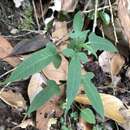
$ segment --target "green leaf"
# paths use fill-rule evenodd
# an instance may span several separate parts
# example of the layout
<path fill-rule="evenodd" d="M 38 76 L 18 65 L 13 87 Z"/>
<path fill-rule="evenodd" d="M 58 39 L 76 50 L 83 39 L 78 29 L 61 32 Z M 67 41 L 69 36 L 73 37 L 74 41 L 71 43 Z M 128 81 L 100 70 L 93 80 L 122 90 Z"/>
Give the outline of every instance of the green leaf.
<path fill-rule="evenodd" d="M 63 50 L 63 54 L 67 57 L 71 57 L 72 58 L 75 53 L 73 49 L 67 48 Z"/>
<path fill-rule="evenodd" d="M 48 44 L 46 48 L 32 54 L 29 58 L 25 60 L 20 64 L 17 66 L 15 70 L 14 70 L 9 78 L 10 79 L 8 79 L 4 82 L 5 84 L 8 83 L 24 79 L 33 74 L 37 72 L 38 72 L 44 68 L 50 63 L 51 63 L 51 62 L 56 55 L 57 54 L 55 46 L 52 44 Z"/>
<path fill-rule="evenodd" d="M 85 30 L 87 31 L 78 31 L 72 32 L 69 34 L 70 38 L 75 39 L 79 42 L 84 43 L 86 39 L 87 35 L 89 31 L 90 30 Z"/>
<path fill-rule="evenodd" d="M 99 11 L 99 16 L 100 16 L 102 20 L 105 25 L 109 25 L 110 23 L 110 18 L 109 14 L 103 11 L 101 11 L 100 13 Z"/>
<path fill-rule="evenodd" d="M 96 50 L 95 51 L 99 50 L 103 50 L 111 52 L 117 52 L 117 50 L 113 44 L 108 40 L 99 36 L 98 36 L 94 33 L 92 32 L 89 36 L 89 42 L 92 48 Z"/>
<path fill-rule="evenodd" d="M 74 17 L 73 23 L 73 27 L 74 31 L 81 31 L 83 27 L 84 22 L 84 18 L 81 14 L 81 11 L 80 11 L 76 13 Z"/>
<path fill-rule="evenodd" d="M 38 93 L 32 102 L 27 112 L 27 116 L 28 115 L 32 112 L 36 110 L 46 103 L 49 99 L 55 95 L 59 95 L 60 94 L 60 90 L 55 81 L 51 80 L 48 80 L 47 85 L 47 87 Z"/>
<path fill-rule="evenodd" d="M 86 123 L 95 124 L 96 123 L 95 116 L 91 109 L 87 108 L 88 109 L 81 109 L 81 111 L 80 115 L 84 120 Z"/>
<path fill-rule="evenodd" d="M 83 77 L 82 81 L 84 86 L 85 91 L 87 95 L 87 96 L 92 104 L 93 107 L 99 115 L 103 118 L 104 118 L 104 110 L 102 101 L 98 92 L 95 86 L 92 82 L 91 80 L 94 76 L 94 74 L 90 72 L 86 72 L 88 73 Z"/>
<path fill-rule="evenodd" d="M 86 54 L 83 52 L 79 52 L 78 55 L 83 64 L 87 63 L 88 59 Z"/>
<path fill-rule="evenodd" d="M 62 130 L 73 130 L 69 128 L 64 125 L 63 125 L 61 129 Z"/>
<path fill-rule="evenodd" d="M 60 64 L 61 66 L 62 59 L 60 55 L 58 54 L 54 57 L 53 61 L 53 65 L 54 63 L 55 68 L 59 68 Z"/>
<path fill-rule="evenodd" d="M 67 93 L 66 91 L 67 96 L 67 100 L 66 113 L 67 113 L 77 93 L 80 85 L 81 77 L 81 69 L 80 60 L 78 56 L 79 55 L 74 55 L 71 60 L 68 68 L 68 72 L 67 83 Z"/>

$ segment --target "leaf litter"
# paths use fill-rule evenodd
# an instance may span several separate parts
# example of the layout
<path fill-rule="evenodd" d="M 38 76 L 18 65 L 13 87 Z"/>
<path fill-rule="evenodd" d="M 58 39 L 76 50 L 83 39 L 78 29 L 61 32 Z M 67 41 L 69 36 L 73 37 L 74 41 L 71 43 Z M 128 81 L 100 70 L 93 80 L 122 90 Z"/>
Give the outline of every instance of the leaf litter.
<path fill-rule="evenodd" d="M 93 80 L 95 85 L 96 85 L 98 90 L 104 93 L 100 94 L 102 99 L 105 112 L 105 117 L 110 120 L 110 119 L 115 121 L 125 130 L 129 130 L 130 126 L 129 125 L 129 109 L 130 101 L 127 102 L 128 105 L 124 105 L 124 102 L 119 99 L 121 96 L 125 97 L 126 92 L 129 98 L 129 90 L 128 86 L 126 87 L 127 82 L 129 82 L 129 64 L 126 63 L 126 59 L 119 53 L 111 53 L 104 51 L 99 53 L 99 59 L 100 60 L 96 61 L 94 56 L 89 58 L 89 63 L 84 65 L 86 71 L 94 72 L 95 76 Z M 55 24 L 53 25 L 54 31 L 52 28 L 50 32 L 53 37 L 47 38 L 42 35 L 36 35 L 31 39 L 23 39 L 13 48 L 10 43 L 4 37 L 0 36 L 0 57 L 1 59 L 7 56 L 8 58 L 3 59 L 14 67 L 21 62 L 18 57 L 11 57 L 14 56 L 19 56 L 37 51 L 45 47 L 48 42 L 49 42 L 51 38 L 54 42 L 58 41 L 58 45 L 57 50 L 60 51 L 68 46 L 68 35 L 65 35 L 69 32 L 70 26 L 70 20 L 69 22 L 58 20 L 54 18 Z M 26 88 L 28 95 L 30 104 L 39 92 L 43 89 L 43 84 L 46 84 L 47 79 L 53 80 L 60 85 L 61 81 L 65 81 L 67 77 L 66 76 L 68 70 L 67 65 L 68 67 L 68 59 L 63 57 L 59 68 L 57 70 L 53 64 L 48 65 L 41 73 L 33 74 L 31 78 L 27 80 L 29 82 Z M 63 108 L 62 110 L 59 106 L 60 100 L 64 98 L 65 94 L 64 96 L 58 97 L 54 97 L 40 108 L 36 112 L 36 116 L 34 120 L 38 129 L 41 130 L 46 129 L 44 130 L 55 129 L 62 127 L 61 126 L 59 119 L 64 116 Z M 8 90 L 1 93 L 0 98 L 6 103 L 13 108 L 17 109 L 21 107 L 26 110 L 26 102 L 22 95 L 18 92 L 14 93 L 12 90 Z M 73 0 L 66 1 L 62 0 L 61 3 L 57 1 L 55 4 L 61 4 L 61 8 L 58 11 L 62 10 L 63 11 L 74 13 L 75 9 L 82 8 L 84 2 L 80 0 L 77 1 Z M 79 103 L 78 105 L 82 108 L 87 108 L 91 106 L 89 100 L 84 95 L 80 95 L 76 97 L 75 102 Z M 89 124 L 83 122 L 85 121 L 78 116 L 79 119 L 75 122 L 78 124 L 74 129 L 82 127 L 82 130 L 92 130 L 92 126 Z M 111 76 L 121 77 L 115 84 L 116 88 L 116 93 L 112 96 L 113 93 L 110 92 L 111 88 L 113 89 L 111 85 L 111 80 L 113 80 Z M 20 123 L 19 127 L 26 129 L 28 125 L 35 125 L 28 119 Z M 38 19 L 42 20 L 41 19 L 43 16 L 42 8 L 38 12 L 38 6 L 36 7 L 37 11 Z M 50 4 L 51 3 L 47 2 L 47 7 L 44 13 L 47 14 L 47 11 Z M 78 108 L 74 109 L 72 105 L 71 112 L 77 111 L 79 112 Z M 21 1 L 16 7 L 22 6 Z M 40 5 L 40 2 L 35 2 L 35 4 Z M 46 1 L 45 3 L 42 1 L 44 7 L 46 5 Z M 107 80 L 108 76 L 110 78 L 109 83 Z M 117 9 L 120 11 L 120 4 Z M 71 120 L 72 118 L 68 116 L 67 118 Z M 40 21 L 41 25 L 45 22 Z M 111 94 L 104 94 L 109 92 Z M 98 117 L 96 114 L 96 118 Z M 121 14 L 121 12 L 118 13 Z M 88 5 L 89 7 L 89 2 Z M 94 42 L 96 41 L 91 41 Z"/>

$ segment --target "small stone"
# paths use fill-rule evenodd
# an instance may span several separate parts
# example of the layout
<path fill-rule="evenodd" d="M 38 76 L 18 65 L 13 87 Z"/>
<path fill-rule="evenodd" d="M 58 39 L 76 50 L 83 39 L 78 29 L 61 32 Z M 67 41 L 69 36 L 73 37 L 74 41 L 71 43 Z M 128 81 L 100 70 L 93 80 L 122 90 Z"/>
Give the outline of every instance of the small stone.
<path fill-rule="evenodd" d="M 11 34 L 15 34 L 19 32 L 18 29 L 13 28 L 10 32 Z"/>

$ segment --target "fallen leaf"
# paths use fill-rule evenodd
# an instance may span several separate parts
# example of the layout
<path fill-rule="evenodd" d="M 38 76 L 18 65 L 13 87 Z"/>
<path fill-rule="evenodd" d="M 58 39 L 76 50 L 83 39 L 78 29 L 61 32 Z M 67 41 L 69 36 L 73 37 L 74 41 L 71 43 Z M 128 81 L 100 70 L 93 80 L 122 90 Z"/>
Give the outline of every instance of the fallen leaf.
<path fill-rule="evenodd" d="M 126 109 L 121 100 L 117 98 L 114 96 L 107 94 L 100 94 L 101 98 L 103 102 L 104 109 L 105 115 L 106 117 L 115 121 L 120 124 L 124 124 L 128 121 L 127 120 L 121 113 L 120 110 L 123 109 L 126 111 L 128 111 L 128 109 Z M 76 97 L 75 100 L 76 101 L 79 103 L 86 105 L 87 105 L 91 104 L 88 98 L 86 98 L 88 97 L 84 95 L 80 95 Z M 130 112 L 128 114 L 130 117 Z"/>
<path fill-rule="evenodd" d="M 68 39 L 68 34 L 67 23 L 65 22 L 55 21 L 55 22 L 54 26 L 55 30 L 52 34 L 52 39 L 53 37 L 54 41 L 58 41 L 59 39 L 63 39 L 61 40 L 64 41 Z"/>
<path fill-rule="evenodd" d="M 15 109 L 20 109 L 18 108 L 23 109 L 25 110 L 27 108 L 25 99 L 23 97 L 21 94 L 22 93 L 16 92 L 11 91 L 13 90 L 6 90 L 8 91 L 4 91 L 0 93 L 0 99 L 4 101 L 6 103 L 12 107 L 17 108 Z"/>
<path fill-rule="evenodd" d="M 0 36 L 0 59 L 1 59 L 7 62 L 13 66 L 15 67 L 16 65 L 20 63 L 20 59 L 16 57 L 8 57 L 13 49 L 9 41 L 7 41 L 4 37 Z M 4 58 L 7 57 L 9 58 Z"/>
<path fill-rule="evenodd" d="M 75 9 L 77 5 L 79 0 L 66 0 L 68 1 L 64 0 L 61 0 L 61 10 L 68 12 L 73 12 Z"/>
<path fill-rule="evenodd" d="M 119 74 L 119 73 L 125 62 L 125 60 L 123 56 L 122 56 L 118 53 L 114 54 L 116 53 L 112 53 L 110 52 L 105 51 L 101 53 L 99 57 L 99 61 L 98 59 L 99 64 L 103 71 L 109 73 L 110 75 L 111 73 L 113 77 L 114 76 L 118 74 Z"/>
<path fill-rule="evenodd" d="M 119 73 L 121 69 L 125 63 L 125 61 L 124 57 L 119 54 L 114 54 L 114 55 L 111 60 L 110 62 L 111 74 L 114 76 L 118 74 L 119 74 Z"/>
<path fill-rule="evenodd" d="M 40 49 L 45 47 L 47 44 L 48 43 L 50 42 L 49 38 L 48 38 L 43 35 L 39 35 L 41 34 L 35 36 L 31 39 L 24 39 L 18 43 L 16 45 L 13 49 L 10 55 L 14 56 L 21 55 L 33 52 Z"/>
<path fill-rule="evenodd" d="M 47 130 L 49 125 L 50 125 L 49 122 L 51 118 L 55 115 L 56 118 L 61 117 L 62 113 L 63 115 L 63 110 L 60 109 L 57 105 L 57 103 L 52 101 L 53 102 L 50 101 L 48 102 L 41 107 L 41 108 L 37 110 L 36 117 L 36 127 L 40 130 Z"/>
<path fill-rule="evenodd" d="M 47 66 L 43 71 L 43 72 L 48 79 L 56 81 L 57 84 L 59 84 L 61 80 L 66 80 L 66 78 L 68 67 L 68 62 L 62 55 L 62 61 L 60 66 L 57 70 L 52 63 Z"/>
<path fill-rule="evenodd" d="M 114 55 L 114 53 L 109 52 L 105 51 L 103 52 L 99 55 L 99 59 L 98 60 L 99 64 L 103 71 L 110 74 L 111 73 L 111 69 L 110 62 L 112 58 Z"/>
<path fill-rule="evenodd" d="M 33 75 L 30 80 L 28 87 L 28 95 L 30 100 L 30 104 L 32 102 L 34 98 L 43 88 L 42 89 L 42 84 L 46 82 L 42 75 L 39 73 L 37 73 Z"/>
<path fill-rule="evenodd" d="M 89 124 L 90 123 L 85 123 L 85 122 L 81 117 L 79 120 L 79 128 L 82 130 L 92 130 L 92 126 L 94 126 Z"/>

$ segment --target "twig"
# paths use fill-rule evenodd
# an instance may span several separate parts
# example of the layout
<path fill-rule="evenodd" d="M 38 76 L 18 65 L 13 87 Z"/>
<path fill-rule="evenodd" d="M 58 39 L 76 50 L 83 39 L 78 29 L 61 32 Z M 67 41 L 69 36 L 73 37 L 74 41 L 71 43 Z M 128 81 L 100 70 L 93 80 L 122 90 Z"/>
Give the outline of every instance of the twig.
<path fill-rule="evenodd" d="M 97 15 L 98 9 L 97 11 L 98 7 L 98 0 L 95 0 L 95 12 L 94 21 L 92 33 L 93 31 L 94 33 L 97 25 Z"/>
<path fill-rule="evenodd" d="M 10 73 L 16 69 L 17 68 L 14 68 L 10 70 L 1 75 L 0 74 L 0 79 Z"/>
<path fill-rule="evenodd" d="M 109 6 L 105 6 L 103 7 L 97 8 L 97 11 L 100 11 L 111 7 Z M 89 9 L 91 10 L 83 11 L 83 13 L 89 13 L 94 11 L 96 9 Z"/>
<path fill-rule="evenodd" d="M 34 0 L 32 0 L 32 3 L 33 7 L 36 20 L 37 26 L 38 26 L 38 30 L 40 30 L 40 25 L 37 14 L 36 8 Z"/>
<path fill-rule="evenodd" d="M 111 1 L 109 0 L 108 0 L 110 9 L 111 16 L 111 20 L 114 32 L 115 42 L 116 45 L 118 42 L 118 40 L 115 26 L 114 21 L 113 13 Z"/>

